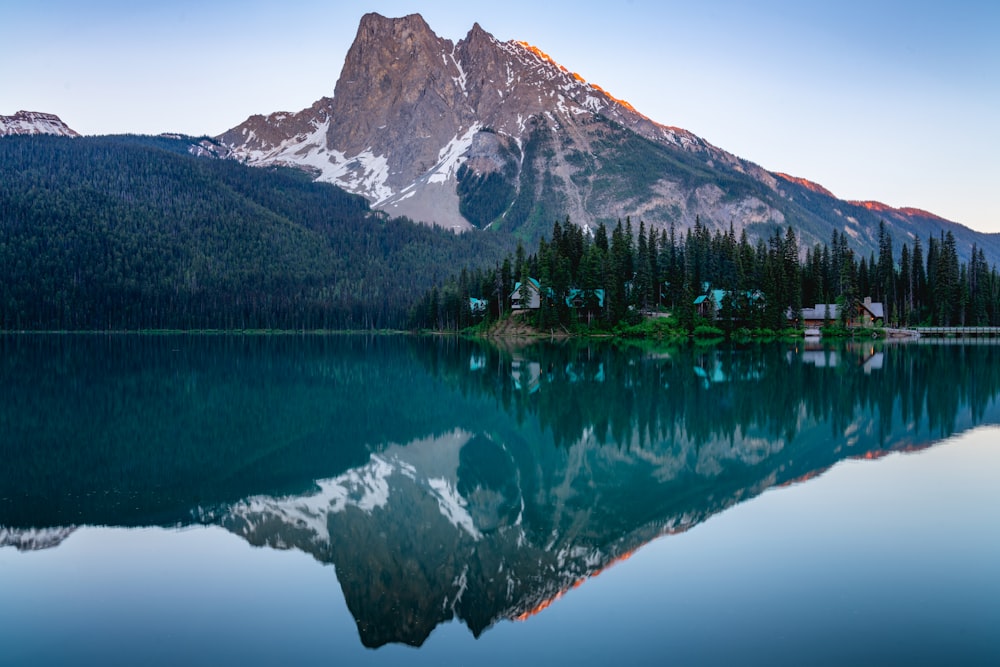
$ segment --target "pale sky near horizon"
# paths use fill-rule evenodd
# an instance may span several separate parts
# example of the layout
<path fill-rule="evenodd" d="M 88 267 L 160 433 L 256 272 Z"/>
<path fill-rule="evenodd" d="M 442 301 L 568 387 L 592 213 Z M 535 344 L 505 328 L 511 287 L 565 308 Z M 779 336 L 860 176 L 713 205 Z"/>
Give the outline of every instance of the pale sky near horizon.
<path fill-rule="evenodd" d="M 959 0 L 947 3 L 918 0 L 844 0 L 833 4 L 783 0 L 678 2 L 673 0 L 621 0 L 601 3 L 477 2 L 382 0 L 197 0 L 140 3 L 133 0 L 0 0 L 0 114 L 9 115 L 21 109 L 54 113 L 82 134 L 178 132 L 217 135 L 257 113 L 301 110 L 333 90 L 362 14 L 372 10 L 390 17 L 419 12 L 438 35 L 457 42 L 476 22 L 500 40 L 526 40 L 659 123 L 685 128 L 720 147 L 767 168 L 816 181 L 842 198 L 921 208 L 981 231 L 1000 233 L 1000 3 Z"/>

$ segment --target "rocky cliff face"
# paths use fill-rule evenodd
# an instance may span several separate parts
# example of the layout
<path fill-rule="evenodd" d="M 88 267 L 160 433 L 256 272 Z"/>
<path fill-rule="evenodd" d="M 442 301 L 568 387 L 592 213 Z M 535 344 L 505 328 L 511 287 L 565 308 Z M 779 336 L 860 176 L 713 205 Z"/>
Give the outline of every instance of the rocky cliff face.
<path fill-rule="evenodd" d="M 878 221 L 886 217 L 865 203 L 840 201 L 829 191 L 804 179 L 770 172 L 714 146 L 687 131 L 654 122 L 629 105 L 555 62 L 541 50 L 522 42 L 500 42 L 476 24 L 458 44 L 437 36 L 418 14 L 395 19 L 369 14 L 363 17 L 333 94 L 301 112 L 255 116 L 217 138 L 234 157 L 253 165 L 289 165 L 311 170 L 317 178 L 367 197 L 377 209 L 458 230 L 493 226 L 533 237 L 549 231 L 553 220 L 568 217 L 580 225 L 610 223 L 627 214 L 654 228 L 691 227 L 698 216 L 709 228 L 747 230 L 753 236 L 768 236 L 776 225 L 793 225 L 804 247 L 829 240 L 833 229 L 843 230 L 864 253 L 875 249 Z M 1000 257 L 1000 243 L 953 223 L 900 210 L 885 220 L 899 241 L 952 229 L 960 243 L 975 241 Z"/>
<path fill-rule="evenodd" d="M 473 111 L 464 103 L 461 72 L 452 43 L 435 35 L 418 14 L 394 21 L 370 13 L 363 19 L 355 41 L 348 53 L 330 108 L 334 122 L 326 134 L 327 142 L 349 155 L 359 155 L 367 151 L 385 157 L 388 169 L 382 183 L 395 192 L 438 164 L 441 148 L 475 123 Z"/>
<path fill-rule="evenodd" d="M 81 136 L 69 127 L 57 116 L 53 114 L 20 110 L 11 116 L 0 116 L 0 137 L 12 135 L 31 135 L 44 134 L 75 137 Z"/>

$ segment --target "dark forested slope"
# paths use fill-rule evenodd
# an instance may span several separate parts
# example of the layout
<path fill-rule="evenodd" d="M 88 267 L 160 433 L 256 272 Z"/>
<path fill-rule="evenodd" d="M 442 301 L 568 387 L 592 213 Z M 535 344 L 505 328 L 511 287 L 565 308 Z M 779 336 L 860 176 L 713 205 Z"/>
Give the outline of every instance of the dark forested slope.
<path fill-rule="evenodd" d="M 232 161 L 198 159 L 186 154 L 188 142 L 160 137 L 121 136 L 71 139 L 55 137 L 4 137 L 0 145 L 0 329 L 265 328 L 343 328 L 400 326 L 413 300 L 460 265 L 488 266 L 509 249 L 497 235 L 457 235 L 371 212 L 364 200 L 331 186 L 312 182 L 304 173 L 282 169 L 251 169 Z"/>

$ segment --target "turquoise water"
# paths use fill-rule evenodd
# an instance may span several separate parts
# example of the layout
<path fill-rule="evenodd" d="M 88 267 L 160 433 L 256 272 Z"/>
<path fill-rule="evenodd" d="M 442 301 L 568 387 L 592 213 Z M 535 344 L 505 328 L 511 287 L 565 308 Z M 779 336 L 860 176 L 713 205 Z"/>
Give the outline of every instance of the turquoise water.
<path fill-rule="evenodd" d="M 1000 533 L 995 510 L 1000 453 L 1000 346 L 972 345 L 679 347 L 662 349 L 579 344 L 495 347 L 473 342 L 402 337 L 12 336 L 0 339 L 0 643 L 4 664 L 493 664 L 559 662 L 586 664 L 998 664 L 1000 660 Z"/>

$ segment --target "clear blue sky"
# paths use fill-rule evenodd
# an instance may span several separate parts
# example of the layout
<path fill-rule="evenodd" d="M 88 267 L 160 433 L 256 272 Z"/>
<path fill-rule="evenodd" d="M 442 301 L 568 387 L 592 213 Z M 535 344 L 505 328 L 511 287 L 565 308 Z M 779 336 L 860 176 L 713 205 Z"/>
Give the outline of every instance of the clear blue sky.
<path fill-rule="evenodd" d="M 490 3 L 323 0 L 175 0 L 154 3 L 131 0 L 2 0 L 0 19 L 0 115 L 23 109 L 53 112 L 83 134 L 183 132 L 196 135 L 221 133 L 255 113 L 300 110 L 332 92 L 361 15 L 372 10 L 391 17 L 420 12 L 437 34 L 457 42 L 476 21 L 498 38 L 526 40 L 658 122 L 685 128 L 723 148 L 768 168 L 815 180 L 845 199 L 876 199 L 891 205 L 920 207 L 982 231 L 1000 232 L 1000 3 L 963 0 L 950 1 L 844 0 L 840 2 L 619 0 L 589 4 L 508 0 Z"/>

